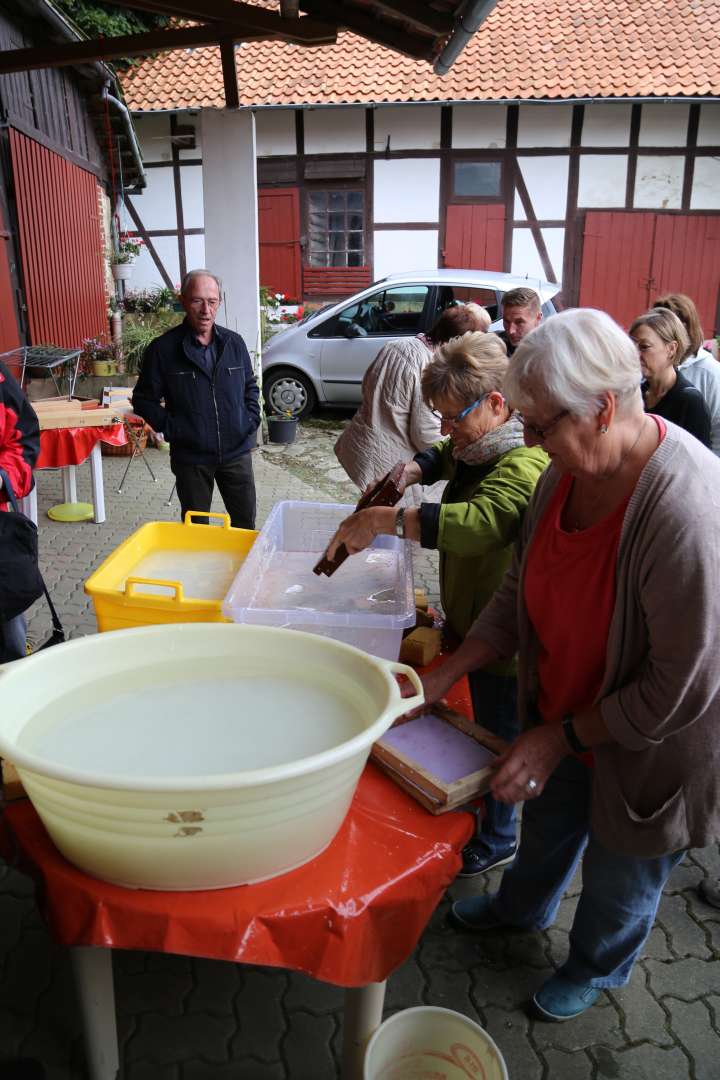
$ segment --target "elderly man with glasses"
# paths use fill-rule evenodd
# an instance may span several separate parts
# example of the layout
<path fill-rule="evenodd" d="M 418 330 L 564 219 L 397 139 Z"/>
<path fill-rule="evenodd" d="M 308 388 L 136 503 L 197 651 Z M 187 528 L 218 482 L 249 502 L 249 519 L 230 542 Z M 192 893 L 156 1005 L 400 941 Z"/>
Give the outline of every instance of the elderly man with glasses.
<path fill-rule="evenodd" d="M 134 410 L 170 442 L 171 467 L 175 476 L 182 518 L 188 510 L 209 511 L 216 482 L 234 527 L 252 529 L 255 523 L 256 497 L 250 453 L 260 421 L 259 393 L 247 348 L 241 336 L 215 323 L 221 296 L 221 281 L 206 269 L 189 271 L 181 284 L 181 301 L 187 316 L 183 322 L 155 339 L 146 351 L 132 401 Z"/>

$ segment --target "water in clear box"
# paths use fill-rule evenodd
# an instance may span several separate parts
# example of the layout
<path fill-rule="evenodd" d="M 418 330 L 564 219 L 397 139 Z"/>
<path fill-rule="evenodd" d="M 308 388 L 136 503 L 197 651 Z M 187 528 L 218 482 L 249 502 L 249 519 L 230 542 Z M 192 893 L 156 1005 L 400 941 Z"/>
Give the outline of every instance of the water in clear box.
<path fill-rule="evenodd" d="M 257 585 L 247 606 L 260 610 L 298 610 L 323 613 L 372 613 L 392 616 L 403 613 L 404 595 L 398 590 L 399 570 L 399 554 L 394 551 L 369 549 L 347 559 L 330 578 L 314 574 L 313 569 L 323 552 L 273 551 L 263 559 L 257 578 Z"/>
<path fill-rule="evenodd" d="M 135 565 L 130 576 L 182 583 L 185 598 L 213 600 L 223 600 L 244 558 L 240 553 L 206 550 L 167 549 L 148 554 Z M 142 584 L 136 587 L 137 594 L 172 595 L 166 587 Z M 125 585 L 124 579 L 119 586 L 124 591 Z"/>

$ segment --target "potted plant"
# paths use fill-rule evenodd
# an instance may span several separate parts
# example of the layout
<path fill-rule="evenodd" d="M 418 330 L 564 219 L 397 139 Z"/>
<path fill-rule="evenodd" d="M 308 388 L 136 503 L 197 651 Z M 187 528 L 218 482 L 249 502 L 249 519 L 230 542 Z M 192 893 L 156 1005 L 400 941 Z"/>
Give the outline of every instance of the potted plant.
<path fill-rule="evenodd" d="M 132 273 L 132 267 L 143 246 L 143 240 L 136 236 L 131 236 L 126 232 L 121 232 L 118 238 L 117 249 L 111 254 L 111 270 L 115 280 L 124 280 L 130 277 Z"/>
<path fill-rule="evenodd" d="M 298 417 L 293 415 L 288 409 L 283 414 L 274 414 L 267 417 L 268 433 L 269 440 L 274 443 L 289 444 L 294 442 L 296 436 L 298 423 Z"/>
<path fill-rule="evenodd" d="M 118 348 L 115 343 L 105 344 L 99 338 L 83 339 L 83 349 L 80 359 L 80 368 L 86 374 L 105 377 L 117 374 L 118 370 Z"/>

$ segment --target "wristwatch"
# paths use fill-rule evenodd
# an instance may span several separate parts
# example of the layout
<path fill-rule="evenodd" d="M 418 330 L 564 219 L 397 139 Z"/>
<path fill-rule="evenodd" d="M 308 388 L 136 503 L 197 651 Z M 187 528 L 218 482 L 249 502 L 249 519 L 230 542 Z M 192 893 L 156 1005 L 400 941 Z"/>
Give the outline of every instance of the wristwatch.
<path fill-rule="evenodd" d="M 575 730 L 573 722 L 573 717 L 571 713 L 567 713 L 562 719 L 562 727 L 567 742 L 573 752 L 578 754 L 587 752 L 590 749 L 582 743 Z"/>
<path fill-rule="evenodd" d="M 405 527 L 405 509 L 401 507 L 397 511 L 395 521 L 395 535 L 399 538 L 404 539 L 406 538 Z"/>

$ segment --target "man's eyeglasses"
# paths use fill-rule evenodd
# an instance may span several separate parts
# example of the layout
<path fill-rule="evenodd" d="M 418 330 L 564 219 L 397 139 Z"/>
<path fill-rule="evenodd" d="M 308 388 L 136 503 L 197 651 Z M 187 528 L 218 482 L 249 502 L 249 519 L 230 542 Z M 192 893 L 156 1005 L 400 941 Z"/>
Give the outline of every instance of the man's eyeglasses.
<path fill-rule="evenodd" d="M 566 417 L 570 414 L 570 410 L 566 409 L 560 412 L 542 427 L 540 427 L 527 421 L 523 415 L 518 412 L 517 414 L 526 432 L 530 433 L 538 441 L 543 442 L 556 426 Z"/>
<path fill-rule="evenodd" d="M 220 299 L 211 299 L 207 300 L 202 298 L 194 298 L 190 300 L 190 305 L 194 308 L 202 308 L 206 303 L 209 308 L 214 309 L 218 307 L 220 303 Z"/>
<path fill-rule="evenodd" d="M 454 426 L 458 424 L 487 398 L 488 394 L 485 394 L 462 410 L 456 416 L 444 416 L 435 409 L 431 410 L 433 414 L 441 423 Z"/>

